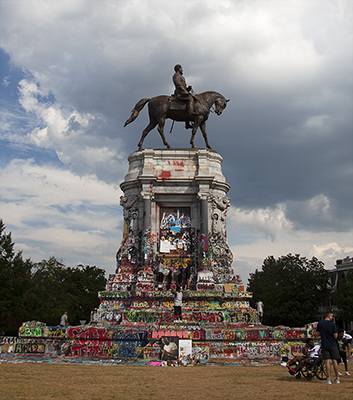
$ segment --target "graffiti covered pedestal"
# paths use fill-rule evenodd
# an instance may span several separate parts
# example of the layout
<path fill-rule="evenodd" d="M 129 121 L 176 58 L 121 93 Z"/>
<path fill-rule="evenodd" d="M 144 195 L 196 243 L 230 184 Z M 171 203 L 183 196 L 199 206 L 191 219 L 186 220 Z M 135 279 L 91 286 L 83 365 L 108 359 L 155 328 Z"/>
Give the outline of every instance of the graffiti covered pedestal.
<path fill-rule="evenodd" d="M 293 353 L 301 351 L 304 339 L 308 336 L 316 337 L 315 323 L 302 328 L 255 326 L 240 324 L 219 324 L 210 322 L 206 323 L 184 323 L 180 324 L 168 323 L 157 325 L 140 323 L 116 325 L 93 325 L 71 326 L 67 328 L 49 327 L 42 323 L 33 321 L 24 323 L 19 330 L 19 338 L 0 338 L 4 352 L 7 345 L 15 354 L 33 354 L 54 356 L 62 354 L 64 358 L 115 359 L 140 359 L 148 362 L 152 359 L 157 360 L 161 357 L 161 340 L 166 337 L 172 340 L 188 340 L 192 342 L 192 350 L 195 361 L 201 362 L 242 364 L 273 361 L 278 363 L 283 356 L 293 357 Z"/>
<path fill-rule="evenodd" d="M 115 274 L 110 275 L 105 290 L 99 293 L 100 307 L 92 313 L 91 324 L 115 330 L 118 336 L 132 329 L 136 333 L 128 338 L 140 342 L 143 335 L 144 345 L 139 345 L 144 358 L 159 358 L 161 338 L 166 337 L 170 340 L 189 339 L 200 348 L 218 347 L 228 354 L 235 341 L 246 338 L 245 328 L 260 324 L 257 315 L 249 304 L 250 293 L 246 292 L 240 276 L 234 274 L 231 265 L 233 258 L 227 242 L 226 225 L 226 212 L 231 200 L 226 195 L 229 189 L 222 171 L 222 158 L 216 151 L 192 149 L 147 149 L 135 152 L 129 156 L 129 170 L 121 186 L 124 193 L 120 200 L 124 210 L 124 237 L 117 254 L 117 269 Z M 179 283 L 183 288 L 182 321 L 175 321 L 173 309 L 173 296 L 170 289 Z"/>
<path fill-rule="evenodd" d="M 107 325 L 128 325 L 137 324 L 146 325 L 153 324 L 157 326 L 164 324 L 174 323 L 173 304 L 173 298 L 171 292 L 156 291 L 154 292 L 121 293 L 117 292 L 100 292 L 99 295 L 101 302 L 100 307 L 92 313 L 91 323 Z M 205 292 L 183 291 L 182 314 L 182 319 L 181 323 L 190 324 L 204 324 L 222 325 L 243 324 L 254 325 L 259 323 L 258 317 L 254 310 L 250 307 L 249 302 L 243 299 L 249 296 L 247 292 L 230 293 L 203 291 Z"/>
<path fill-rule="evenodd" d="M 227 242 L 226 227 L 226 212 L 231 200 L 226 195 L 230 187 L 222 172 L 222 158 L 215 150 L 181 149 L 147 149 L 134 152 L 129 157 L 129 170 L 121 186 L 124 194 L 121 198 L 124 216 L 124 235 L 122 243 L 117 253 L 117 268 L 116 275 L 109 278 L 108 291 L 126 291 L 131 284 L 136 283 L 136 290 L 149 291 L 155 289 L 157 271 L 163 274 L 164 284 L 169 271 L 173 274 L 184 271 L 187 275 L 188 288 L 217 291 L 216 285 L 229 282 L 241 283 L 240 277 L 234 275 L 231 266 L 233 257 Z"/>
<path fill-rule="evenodd" d="M 230 187 L 222 172 L 222 158 L 215 150 L 197 149 L 147 149 L 134 152 L 129 157 L 129 170 L 121 185 L 124 195 L 120 198 L 123 207 L 125 229 L 122 243 L 117 253 L 117 272 L 109 276 L 105 292 L 100 292 L 101 305 L 93 315 L 92 320 L 97 323 L 162 323 L 174 321 L 171 289 L 178 283 L 184 288 L 183 300 L 184 321 L 193 322 L 234 323 L 259 323 L 256 314 L 249 306 L 248 300 L 251 295 L 245 292 L 240 276 L 234 274 L 231 265 L 233 257 L 227 242 L 226 225 L 226 212 L 231 200 L 226 195 Z M 248 310 L 245 318 L 244 310 Z"/>

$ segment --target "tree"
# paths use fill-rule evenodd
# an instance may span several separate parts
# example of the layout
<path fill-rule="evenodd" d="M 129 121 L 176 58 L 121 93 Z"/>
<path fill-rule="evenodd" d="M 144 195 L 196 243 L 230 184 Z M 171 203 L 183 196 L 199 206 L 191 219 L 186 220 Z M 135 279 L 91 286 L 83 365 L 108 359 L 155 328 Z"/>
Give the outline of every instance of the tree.
<path fill-rule="evenodd" d="M 339 315 L 341 319 L 347 322 L 353 321 L 353 269 L 346 272 L 341 282 L 341 283 L 338 287 L 335 297 L 336 304 L 339 309 Z"/>
<path fill-rule="evenodd" d="M 35 320 L 44 322 L 48 325 L 58 325 L 61 315 L 67 310 L 70 324 L 74 325 L 83 319 L 90 321 L 90 312 L 99 305 L 98 291 L 103 290 L 106 282 L 104 270 L 94 266 L 87 266 L 67 267 L 53 256 L 36 264 L 29 259 L 23 261 L 22 252 L 15 253 L 11 233 L 7 234 L 2 220 L 0 218 L 0 327 L 5 330 L 9 328 L 18 328 L 24 321 Z"/>
<path fill-rule="evenodd" d="M 288 255 L 279 257 L 277 260 L 271 255 L 264 260 L 261 271 L 256 270 L 255 273 L 251 273 L 247 290 L 253 293 L 252 306 L 260 298 L 263 302 L 265 306 L 264 311 L 263 323 L 268 325 L 301 326 L 314 321 L 317 317 L 317 311 L 319 304 L 326 296 L 329 292 L 328 285 L 328 273 L 324 268 L 324 264 L 315 257 L 310 260 L 297 254 L 293 256 L 290 252 Z"/>
<path fill-rule="evenodd" d="M 90 321 L 90 312 L 99 305 L 98 291 L 103 290 L 105 286 L 106 280 L 104 276 L 105 271 L 94 266 L 90 266 L 66 267 L 63 263 L 58 261 L 55 257 L 51 257 L 47 260 L 43 260 L 37 264 L 32 276 L 32 291 L 28 302 L 31 318 L 47 323 L 47 325 L 57 325 L 62 314 L 67 310 L 71 326 L 79 323 L 80 320 Z"/>
<path fill-rule="evenodd" d="M 80 320 L 84 319 L 88 321 L 90 320 L 90 313 L 99 306 L 100 302 L 98 298 L 98 291 L 104 290 L 106 282 L 105 271 L 95 266 L 86 265 L 86 266 L 81 265 L 81 267 L 69 269 L 71 277 L 70 278 L 74 286 L 76 296 L 74 304 L 70 308 L 70 321 L 78 324 Z"/>
<path fill-rule="evenodd" d="M 0 319 L 2 327 L 13 328 L 17 328 L 26 317 L 26 309 L 25 305 L 28 297 L 30 288 L 32 263 L 29 259 L 23 260 L 21 251 L 15 253 L 11 233 L 5 233 L 6 228 L 1 218 L 0 220 Z"/>

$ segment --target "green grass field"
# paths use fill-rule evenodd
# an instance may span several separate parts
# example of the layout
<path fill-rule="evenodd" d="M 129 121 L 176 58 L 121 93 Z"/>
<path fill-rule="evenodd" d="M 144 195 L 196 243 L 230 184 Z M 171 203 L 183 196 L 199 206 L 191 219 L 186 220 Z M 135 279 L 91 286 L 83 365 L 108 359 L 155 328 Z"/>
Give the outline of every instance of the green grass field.
<path fill-rule="evenodd" d="M 0 368 L 0 399 L 27 399 L 73 399 L 77 400 L 104 399 L 127 399 L 131 400 L 144 399 L 166 399 L 170 400 L 197 399 L 259 399 L 263 400 L 272 399 L 322 399 L 326 398 L 335 399 L 353 399 L 353 372 L 351 377 L 343 376 L 340 384 L 325 385 L 315 377 L 310 383 L 303 378 L 299 380 L 288 374 L 287 369 L 279 366 L 211 366 L 187 367 L 115 366 L 77 365 L 68 365 L 36 363 L 23 363 L 19 364 L 1 363 Z"/>

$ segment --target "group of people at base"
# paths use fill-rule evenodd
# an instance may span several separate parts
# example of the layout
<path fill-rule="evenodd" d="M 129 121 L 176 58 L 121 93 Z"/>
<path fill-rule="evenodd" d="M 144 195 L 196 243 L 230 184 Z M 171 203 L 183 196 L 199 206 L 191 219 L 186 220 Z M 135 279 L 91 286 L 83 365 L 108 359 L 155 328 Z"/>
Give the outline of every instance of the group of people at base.
<path fill-rule="evenodd" d="M 191 273 L 191 263 L 189 262 L 185 268 L 181 266 L 174 271 L 170 269 L 168 274 L 165 277 L 164 272 L 164 267 L 162 263 L 163 262 L 159 262 L 157 270 L 156 279 L 158 289 L 161 290 L 165 284 L 166 290 L 170 290 L 173 282 L 178 285 L 182 288 L 190 289 Z"/>
<path fill-rule="evenodd" d="M 333 312 L 328 312 L 324 320 L 320 321 L 317 326 L 316 331 L 321 339 L 321 346 L 315 345 L 312 338 L 307 339 L 302 350 L 302 355 L 295 357 L 286 364 L 291 375 L 295 375 L 299 374 L 302 368 L 313 358 L 317 359 L 321 356 L 326 365 L 327 378 L 323 383 L 325 384 L 340 383 L 339 377 L 343 375 L 339 371 L 338 364 L 342 361 L 345 367 L 345 375 L 350 376 L 348 371 L 347 358 L 350 352 L 350 340 L 353 338 L 342 330 L 338 332 L 336 324 L 333 321 Z M 332 363 L 335 375 L 335 379 L 331 380 L 331 361 Z"/>

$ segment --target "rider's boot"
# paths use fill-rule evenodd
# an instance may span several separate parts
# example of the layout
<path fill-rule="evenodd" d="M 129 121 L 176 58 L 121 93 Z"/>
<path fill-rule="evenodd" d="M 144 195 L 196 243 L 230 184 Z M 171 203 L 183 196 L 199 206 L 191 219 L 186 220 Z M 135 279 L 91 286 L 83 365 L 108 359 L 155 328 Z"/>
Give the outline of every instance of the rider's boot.
<path fill-rule="evenodd" d="M 195 107 L 195 102 L 192 96 L 189 101 L 189 114 L 190 116 L 195 115 L 199 115 L 199 114 Z"/>

